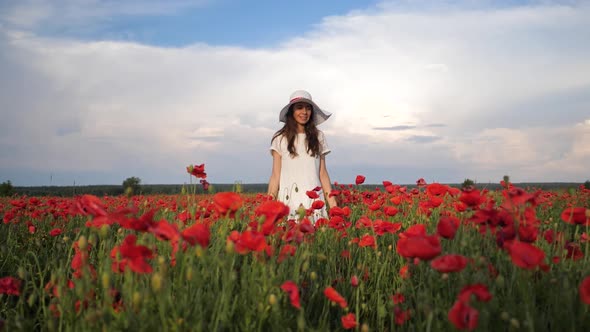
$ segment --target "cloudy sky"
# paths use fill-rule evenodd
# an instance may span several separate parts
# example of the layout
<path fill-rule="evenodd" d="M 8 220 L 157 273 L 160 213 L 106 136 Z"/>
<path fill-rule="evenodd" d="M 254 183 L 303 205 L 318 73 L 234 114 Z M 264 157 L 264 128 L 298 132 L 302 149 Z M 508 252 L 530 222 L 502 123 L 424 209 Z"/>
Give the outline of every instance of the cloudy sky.
<path fill-rule="evenodd" d="M 272 134 L 279 129 L 278 114 L 294 89 L 308 89 L 318 104 L 334 115 L 320 126 L 332 151 L 326 158 L 332 180 L 350 184 L 358 173 L 367 176 L 367 183 L 393 182 L 407 185 L 422 177 L 428 182 L 461 182 L 467 177 L 480 183 L 497 182 L 508 174 L 514 182 L 584 181 L 590 178 L 590 3 L 574 1 L 347 1 L 128 0 L 0 0 L 0 181 L 10 180 L 16 185 L 120 184 L 126 177 L 139 176 L 145 184 L 188 182 L 185 166 L 204 163 L 211 183 L 267 183 L 272 162 L 268 148 Z"/>

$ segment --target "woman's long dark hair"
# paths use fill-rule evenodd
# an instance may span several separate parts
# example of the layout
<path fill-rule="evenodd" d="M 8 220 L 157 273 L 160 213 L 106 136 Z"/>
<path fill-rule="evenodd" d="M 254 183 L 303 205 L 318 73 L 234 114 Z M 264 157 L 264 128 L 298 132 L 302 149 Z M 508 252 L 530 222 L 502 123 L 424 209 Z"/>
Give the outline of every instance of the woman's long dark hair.
<path fill-rule="evenodd" d="M 292 158 L 298 156 L 295 146 L 295 139 L 297 136 L 297 123 L 293 116 L 293 105 L 291 105 L 286 115 L 286 121 L 284 126 L 274 134 L 271 140 L 271 144 L 274 139 L 282 135 L 287 139 L 288 145 L 288 150 Z M 319 132 L 315 124 L 315 110 L 312 110 L 311 115 L 308 121 L 305 125 L 306 142 L 307 148 L 307 153 L 314 157 L 320 156 Z"/>

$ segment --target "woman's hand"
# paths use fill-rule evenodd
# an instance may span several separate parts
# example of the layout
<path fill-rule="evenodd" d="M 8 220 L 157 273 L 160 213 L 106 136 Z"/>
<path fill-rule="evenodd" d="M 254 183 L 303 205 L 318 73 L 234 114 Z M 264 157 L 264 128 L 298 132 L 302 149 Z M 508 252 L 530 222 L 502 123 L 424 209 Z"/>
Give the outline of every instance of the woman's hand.
<path fill-rule="evenodd" d="M 337 207 L 337 202 L 334 196 L 330 196 L 332 197 L 328 197 L 327 200 L 328 204 L 330 208 Z"/>

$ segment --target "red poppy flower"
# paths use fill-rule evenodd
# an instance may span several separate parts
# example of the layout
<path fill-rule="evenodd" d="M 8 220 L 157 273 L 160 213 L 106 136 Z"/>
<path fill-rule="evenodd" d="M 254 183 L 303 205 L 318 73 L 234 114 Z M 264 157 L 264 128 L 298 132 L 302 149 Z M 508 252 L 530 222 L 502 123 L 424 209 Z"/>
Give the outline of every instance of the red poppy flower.
<path fill-rule="evenodd" d="M 400 304 L 405 302 L 405 296 L 401 293 L 396 293 L 391 297 L 394 304 Z"/>
<path fill-rule="evenodd" d="M 188 173 L 198 178 L 206 178 L 207 175 L 206 174 L 204 171 L 205 165 L 203 164 L 199 165 L 191 165 L 186 168 Z"/>
<path fill-rule="evenodd" d="M 417 180 L 416 183 L 418 187 L 422 187 L 427 185 L 426 181 L 422 178 L 421 178 Z"/>
<path fill-rule="evenodd" d="M 176 241 L 180 238 L 180 234 L 176 225 L 168 223 L 166 220 L 161 220 L 150 225 L 148 231 L 156 236 L 159 240 L 168 241 Z"/>
<path fill-rule="evenodd" d="M 315 191 L 311 190 L 312 191 L 306 191 L 306 195 L 311 199 L 315 199 L 319 198 L 319 194 Z"/>
<path fill-rule="evenodd" d="M 582 259 L 584 255 L 583 251 L 580 249 L 580 245 L 576 243 L 570 242 L 565 245 L 566 253 L 566 257 L 575 261 Z"/>
<path fill-rule="evenodd" d="M 402 223 L 393 223 L 385 221 L 378 219 L 373 223 L 373 227 L 375 231 L 376 234 L 380 236 L 386 233 L 390 233 L 393 234 L 397 232 L 401 229 L 402 225 Z"/>
<path fill-rule="evenodd" d="M 196 223 L 190 227 L 183 230 L 181 234 L 183 239 L 187 242 L 193 246 L 198 243 L 201 247 L 206 248 L 208 247 L 210 239 L 210 230 L 208 226 L 204 224 L 200 223 Z"/>
<path fill-rule="evenodd" d="M 563 211 L 561 215 L 561 219 L 565 222 L 571 224 L 590 225 L 590 218 L 586 214 L 586 208 L 582 207 L 576 207 L 572 208 L 568 208 Z"/>
<path fill-rule="evenodd" d="M 103 215 L 101 216 L 107 215 L 106 208 L 102 201 L 97 197 L 93 195 L 84 195 L 76 199 L 74 206 L 74 212 L 79 213 L 85 215 L 89 215 L 96 216 Z"/>
<path fill-rule="evenodd" d="M 459 226 L 460 222 L 458 218 L 450 216 L 445 216 L 440 218 L 439 222 L 437 225 L 437 234 L 442 237 L 448 239 L 453 239 Z"/>
<path fill-rule="evenodd" d="M 410 277 L 409 266 L 407 265 L 405 265 L 401 267 L 399 271 L 400 276 L 402 279 L 406 279 Z"/>
<path fill-rule="evenodd" d="M 485 201 L 485 197 L 481 195 L 480 191 L 479 191 L 475 189 L 470 189 L 472 190 L 463 190 L 461 195 L 459 199 L 460 201 L 470 207 L 474 207 L 478 206 Z"/>
<path fill-rule="evenodd" d="M 286 281 L 281 285 L 281 289 L 289 294 L 289 298 L 292 306 L 296 308 L 296 309 L 300 309 L 301 308 L 300 303 L 300 297 L 298 288 L 296 284 L 292 281 Z"/>
<path fill-rule="evenodd" d="M 538 226 L 528 224 L 524 225 L 520 225 L 518 229 L 519 240 L 523 242 L 527 242 L 530 243 L 535 242 L 538 236 Z"/>
<path fill-rule="evenodd" d="M 341 253 L 341 257 L 346 259 L 350 259 L 351 255 L 350 256 L 350 251 L 348 250 L 343 250 Z"/>
<path fill-rule="evenodd" d="M 399 211 L 398 209 L 392 206 L 386 206 L 384 209 L 384 211 L 385 215 L 390 216 L 395 216 Z"/>
<path fill-rule="evenodd" d="M 415 224 L 406 229 L 403 233 L 400 234 L 400 238 L 404 238 L 418 236 L 425 236 L 426 234 L 426 228 L 424 224 Z"/>
<path fill-rule="evenodd" d="M 431 209 L 434 208 L 438 207 L 443 203 L 443 199 L 437 196 L 432 196 L 427 202 L 427 207 Z"/>
<path fill-rule="evenodd" d="M 210 184 L 207 180 L 203 179 L 202 179 L 198 182 L 200 182 L 203 188 L 203 189 L 205 192 L 208 191 Z"/>
<path fill-rule="evenodd" d="M 406 321 L 410 319 L 410 310 L 403 310 L 396 306 L 394 309 L 395 323 L 398 325 L 403 325 Z"/>
<path fill-rule="evenodd" d="M 377 247 L 375 239 L 372 235 L 366 234 L 360 239 L 359 244 L 359 246 L 362 247 L 370 247 L 375 248 Z"/>
<path fill-rule="evenodd" d="M 62 229 L 58 228 L 55 228 L 51 230 L 49 234 L 50 234 L 50 236 L 54 237 L 59 235 L 63 233 Z"/>
<path fill-rule="evenodd" d="M 111 252 L 111 259 L 113 260 L 112 269 L 115 272 L 123 272 L 127 266 L 133 271 L 137 273 L 152 273 L 152 267 L 145 261 L 154 257 L 154 255 L 150 249 L 144 246 L 136 245 L 136 236 L 133 234 L 129 234 L 124 240 L 121 246 L 115 246 Z M 117 253 L 121 254 L 120 260 L 117 259 Z"/>
<path fill-rule="evenodd" d="M 354 314 L 353 313 L 349 313 L 341 318 L 341 322 L 344 329 L 348 330 L 349 329 L 355 328 L 357 325 L 356 318 Z"/>
<path fill-rule="evenodd" d="M 315 200 L 312 204 L 312 209 L 317 210 L 321 209 L 325 206 L 325 202 L 321 200 Z"/>
<path fill-rule="evenodd" d="M 9 277 L 6 277 L 0 278 L 0 294 L 5 294 L 19 296 L 20 294 L 21 281 L 13 277 L 7 276 Z"/>
<path fill-rule="evenodd" d="M 229 236 L 227 240 L 233 242 L 235 245 L 236 252 L 239 254 L 246 254 L 252 251 L 256 252 L 260 252 L 265 250 L 267 246 L 264 235 L 256 231 L 247 230 L 240 234 L 240 233 L 236 231 L 232 231 Z"/>
<path fill-rule="evenodd" d="M 453 204 L 454 210 L 458 212 L 462 212 L 466 211 L 467 207 L 468 206 L 464 203 L 459 201 L 458 202 L 454 202 Z"/>
<path fill-rule="evenodd" d="M 216 210 L 222 215 L 229 213 L 232 215 L 243 205 L 243 201 L 239 194 L 232 192 L 223 192 L 213 195 L 213 201 L 215 205 Z"/>
<path fill-rule="evenodd" d="M 366 176 L 358 175 L 357 174 L 355 181 L 356 185 L 358 185 L 363 184 L 366 178 L 364 177 Z"/>
<path fill-rule="evenodd" d="M 402 256 L 408 258 L 418 258 L 424 260 L 429 260 L 439 255 L 442 249 L 439 238 L 436 234 L 431 236 L 416 236 L 404 238 L 400 238 L 397 243 L 396 248 L 397 252 Z"/>
<path fill-rule="evenodd" d="M 324 295 L 331 301 L 340 305 L 341 308 L 346 308 L 347 306 L 347 302 L 335 289 L 331 287 L 327 287 L 324 291 Z"/>
<path fill-rule="evenodd" d="M 478 320 L 479 312 L 475 309 L 469 306 L 466 302 L 459 300 L 458 299 L 448 313 L 448 318 L 450 321 L 457 329 L 464 330 L 466 329 L 471 331 L 476 328 L 478 324 Z"/>
<path fill-rule="evenodd" d="M 266 201 L 256 208 L 255 213 L 256 216 L 265 216 L 264 222 L 262 226 L 262 231 L 264 235 L 269 235 L 272 231 L 274 227 L 276 222 L 289 214 L 289 207 L 282 202 L 272 200 L 274 201 Z"/>
<path fill-rule="evenodd" d="M 75 253 L 72 259 L 71 267 L 74 271 L 73 275 L 77 280 L 83 277 L 85 269 L 83 268 L 87 267 L 93 279 L 96 275 L 96 270 L 92 265 L 88 263 L 89 259 L 89 254 L 91 249 L 91 245 L 87 243 L 86 249 L 82 251 L 79 247 L 78 242 L 74 242 Z"/>
<path fill-rule="evenodd" d="M 507 242 L 503 245 L 509 252 L 511 256 L 512 262 L 517 266 L 526 269 L 533 269 L 543 263 L 545 256 L 545 252 L 542 250 L 528 243 L 517 241 L 510 241 L 512 242 Z"/>
<path fill-rule="evenodd" d="M 297 249 L 298 248 L 292 245 L 286 244 L 281 249 L 278 257 L 277 262 L 280 263 L 288 256 L 289 256 L 293 257 L 295 254 Z"/>
<path fill-rule="evenodd" d="M 426 191 L 428 195 L 433 196 L 442 196 L 447 193 L 448 189 L 448 186 L 437 183 L 432 183 L 427 186 Z"/>
<path fill-rule="evenodd" d="M 401 196 L 395 196 L 390 198 L 390 202 L 394 204 L 394 205 L 398 205 L 401 204 L 402 198 Z"/>
<path fill-rule="evenodd" d="M 580 299 L 583 303 L 588 304 L 590 305 L 590 276 L 585 277 L 579 286 L 579 293 Z"/>
<path fill-rule="evenodd" d="M 344 212 L 342 208 L 337 206 L 330 208 L 329 213 L 329 217 L 340 216 L 344 216 Z"/>
<path fill-rule="evenodd" d="M 443 273 L 456 272 L 462 271 L 466 266 L 468 262 L 468 258 L 461 255 L 448 254 L 448 255 L 441 256 L 436 258 L 430 263 L 432 268 L 438 271 Z"/>
<path fill-rule="evenodd" d="M 467 303 L 470 301 L 472 294 L 475 295 L 478 301 L 487 302 L 491 300 L 492 296 L 489 292 L 487 287 L 483 284 L 474 284 L 463 287 L 458 296 L 458 299 Z"/>

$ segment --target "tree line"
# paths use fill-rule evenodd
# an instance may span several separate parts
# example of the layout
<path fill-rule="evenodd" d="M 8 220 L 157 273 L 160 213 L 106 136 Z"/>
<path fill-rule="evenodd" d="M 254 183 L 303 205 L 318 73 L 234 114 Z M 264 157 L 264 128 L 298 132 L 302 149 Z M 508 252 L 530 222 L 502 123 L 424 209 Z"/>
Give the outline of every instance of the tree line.
<path fill-rule="evenodd" d="M 210 184 L 209 191 L 204 191 L 201 185 L 197 184 L 142 184 L 139 178 L 132 177 L 125 180 L 122 185 L 96 185 L 74 186 L 13 186 L 10 181 L 6 181 L 0 184 L 0 196 L 24 195 L 29 196 L 55 196 L 68 197 L 85 194 L 89 194 L 98 196 L 137 195 L 153 195 L 158 194 L 169 195 L 173 195 L 185 193 L 194 193 L 198 194 L 211 193 L 226 191 L 230 191 L 246 193 L 266 193 L 267 187 L 267 183 L 241 184 L 228 184 L 224 183 L 214 184 Z M 559 182 L 557 183 L 514 183 L 514 185 L 524 188 L 533 188 L 545 190 L 558 190 L 577 189 L 581 183 L 567 183 Z M 501 186 L 496 183 L 473 183 L 474 187 L 478 189 L 500 190 Z M 382 185 L 372 184 L 364 184 L 357 187 L 361 190 L 365 189 L 372 190 L 376 187 L 382 187 Z M 449 184 L 450 186 L 460 188 L 466 184 Z M 588 189 L 590 189 L 590 180 L 582 184 Z M 416 185 L 405 185 L 410 189 L 416 187 Z"/>

